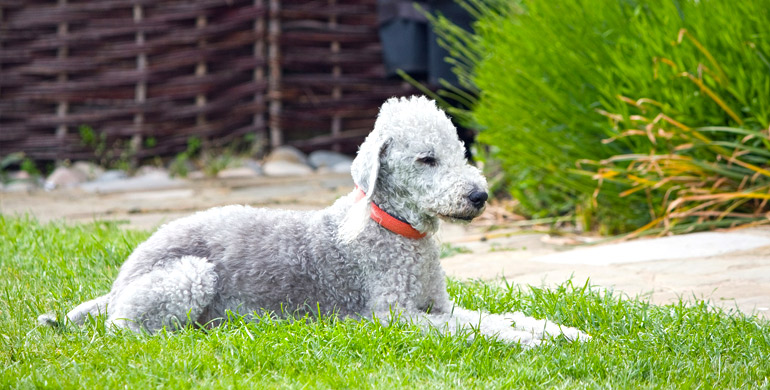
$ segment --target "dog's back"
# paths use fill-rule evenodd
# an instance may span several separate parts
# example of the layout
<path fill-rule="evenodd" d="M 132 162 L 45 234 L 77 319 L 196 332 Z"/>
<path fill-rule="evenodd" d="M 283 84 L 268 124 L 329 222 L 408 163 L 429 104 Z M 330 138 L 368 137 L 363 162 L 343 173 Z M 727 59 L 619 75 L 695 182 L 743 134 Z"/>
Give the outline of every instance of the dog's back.
<path fill-rule="evenodd" d="M 334 311 L 347 315 L 359 312 L 363 309 L 366 294 L 358 263 L 350 260 L 342 248 L 338 248 L 337 229 L 345 208 L 344 199 L 333 206 L 319 211 L 292 211 L 254 208 L 245 206 L 228 206 L 207 210 L 165 225 L 134 251 L 123 266 L 111 290 L 118 294 L 138 278 L 155 269 L 163 268 L 185 256 L 195 256 L 213 264 L 217 279 L 214 299 L 198 321 L 205 321 L 224 316 L 226 310 L 248 313 L 254 311 L 291 311 L 306 309 L 315 312 L 318 308 L 327 313 Z"/>

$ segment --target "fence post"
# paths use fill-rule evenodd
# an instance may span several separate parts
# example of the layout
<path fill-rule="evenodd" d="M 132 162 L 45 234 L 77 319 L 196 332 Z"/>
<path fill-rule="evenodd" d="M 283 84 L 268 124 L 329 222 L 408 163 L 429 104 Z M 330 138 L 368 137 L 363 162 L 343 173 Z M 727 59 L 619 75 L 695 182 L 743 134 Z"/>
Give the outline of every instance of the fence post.
<path fill-rule="evenodd" d="M 56 113 L 58 121 L 56 132 L 56 136 L 62 143 L 68 129 L 64 121 L 69 110 L 69 102 L 65 99 L 60 99 L 57 104 L 57 108 Z M 57 50 L 57 60 L 62 61 L 67 58 L 69 52 L 67 43 L 62 42 Z M 65 38 L 68 34 L 69 26 L 67 22 L 63 21 L 58 24 L 57 29 L 57 37 L 61 39 Z M 68 74 L 64 71 L 60 71 L 57 76 L 57 83 L 61 85 L 67 83 L 68 79 Z M 67 6 L 67 0 L 58 0 L 57 4 L 60 11 L 64 11 Z"/>
<path fill-rule="evenodd" d="M 147 77 L 147 55 L 145 51 L 145 40 L 144 27 L 139 25 L 143 20 L 143 6 L 136 3 L 133 7 L 133 20 L 137 28 L 135 35 L 135 42 L 137 47 L 141 49 L 136 58 L 136 67 L 140 77 L 135 87 L 135 104 L 137 112 L 134 115 L 134 126 L 135 132 L 132 136 L 130 143 L 130 150 L 134 153 L 132 157 L 132 164 L 138 165 L 137 157 L 142 146 L 145 118 L 145 109 L 147 94 L 146 75 Z"/>
<path fill-rule="evenodd" d="M 204 127 L 207 123 L 207 118 L 204 111 L 207 103 L 207 98 L 204 92 L 199 92 L 196 96 L 195 104 L 198 112 L 196 116 L 196 127 Z M 205 57 L 196 64 L 195 73 L 196 78 L 200 78 L 206 75 L 208 71 L 207 63 Z M 208 23 L 204 8 L 203 14 L 196 16 L 196 29 L 199 30 L 205 29 Z M 204 52 L 207 45 L 207 40 L 201 37 L 198 41 L 199 52 Z M 201 138 L 203 148 L 206 149 L 210 146 L 210 142 L 208 135 Z M 202 135 L 207 133 L 201 131 Z M 201 34 L 201 36 L 205 36 L 205 34 Z M 199 89 L 201 84 L 198 84 Z"/>
<path fill-rule="evenodd" d="M 332 83 L 334 83 L 332 90 L 332 101 L 340 101 L 342 94 L 342 89 L 337 83 L 341 75 L 341 68 L 339 64 L 335 64 L 332 68 L 332 74 L 333 78 Z M 332 115 L 331 132 L 332 139 L 338 139 L 342 129 L 342 119 L 340 115 L 336 113 Z M 337 0 L 329 0 L 329 8 L 331 11 L 328 24 L 331 31 L 334 32 L 338 25 L 336 10 Z M 340 41 L 334 41 L 330 43 L 331 56 L 334 60 L 340 52 Z M 338 152 L 341 150 L 341 146 L 339 142 L 334 142 L 332 146 L 333 150 Z"/>
<path fill-rule="evenodd" d="M 254 0 L 253 5 L 260 13 L 255 19 L 253 27 L 255 34 L 255 40 L 253 46 L 253 54 L 256 65 L 253 71 L 253 81 L 256 87 L 264 84 L 264 67 L 265 51 L 264 47 L 265 37 L 265 15 L 264 0 Z M 257 89 L 254 94 L 255 112 L 252 123 L 256 134 L 260 134 L 265 135 L 265 122 L 264 118 L 265 114 L 264 90 Z"/>
<path fill-rule="evenodd" d="M 269 0 L 270 9 L 269 30 L 269 47 L 268 51 L 269 69 L 269 86 L 268 97 L 270 101 L 269 111 L 270 145 L 274 148 L 283 144 L 283 136 L 281 128 L 280 114 L 282 109 L 281 96 L 281 76 L 280 41 L 281 28 L 280 19 L 280 0 Z"/>

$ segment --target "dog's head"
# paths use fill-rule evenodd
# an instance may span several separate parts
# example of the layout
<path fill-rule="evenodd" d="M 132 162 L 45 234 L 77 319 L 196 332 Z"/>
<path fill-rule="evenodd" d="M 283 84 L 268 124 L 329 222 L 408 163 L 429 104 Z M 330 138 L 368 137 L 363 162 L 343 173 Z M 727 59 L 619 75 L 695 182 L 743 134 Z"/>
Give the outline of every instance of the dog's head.
<path fill-rule="evenodd" d="M 369 202 L 373 202 L 390 214 L 410 224 L 420 232 L 433 233 L 438 230 L 438 218 L 454 221 L 469 221 L 481 214 L 487 199 L 487 187 L 485 179 L 477 168 L 468 164 L 464 152 L 464 147 L 458 136 L 455 128 L 445 113 L 436 106 L 435 102 L 424 97 L 392 98 L 385 102 L 381 108 L 373 131 L 361 146 L 350 170 L 355 182 L 367 195 L 362 202 L 366 211 L 352 210 L 346 219 L 346 224 L 352 225 L 354 221 L 367 216 Z M 348 226 L 344 235 L 356 235 L 356 229 Z"/>

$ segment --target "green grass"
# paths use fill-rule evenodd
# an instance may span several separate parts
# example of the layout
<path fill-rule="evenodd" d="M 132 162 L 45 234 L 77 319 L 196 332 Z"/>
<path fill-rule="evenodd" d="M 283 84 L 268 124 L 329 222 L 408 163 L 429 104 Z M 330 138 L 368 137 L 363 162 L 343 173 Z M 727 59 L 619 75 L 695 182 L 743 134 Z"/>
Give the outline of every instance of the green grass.
<path fill-rule="evenodd" d="M 108 332 L 99 318 L 80 328 L 61 329 L 37 326 L 36 315 L 53 310 L 60 314 L 83 301 L 106 292 L 126 256 L 148 233 L 121 230 L 116 224 L 100 222 L 86 225 L 42 224 L 28 218 L 0 217 L 0 388 L 288 388 L 733 388 L 770 386 L 770 325 L 765 321 L 711 308 L 708 304 L 656 306 L 639 299 L 620 298 L 617 294 L 604 294 L 588 286 L 574 286 L 569 282 L 555 289 L 505 287 L 450 281 L 450 293 L 465 307 L 500 312 L 515 310 L 585 329 L 595 338 L 587 343 L 556 342 L 530 351 L 478 337 L 474 341 L 432 333 L 426 334 L 408 323 L 385 326 L 367 321 L 305 320 L 268 320 L 253 324 L 234 317 L 222 327 L 210 330 L 189 329 L 152 336 Z"/>

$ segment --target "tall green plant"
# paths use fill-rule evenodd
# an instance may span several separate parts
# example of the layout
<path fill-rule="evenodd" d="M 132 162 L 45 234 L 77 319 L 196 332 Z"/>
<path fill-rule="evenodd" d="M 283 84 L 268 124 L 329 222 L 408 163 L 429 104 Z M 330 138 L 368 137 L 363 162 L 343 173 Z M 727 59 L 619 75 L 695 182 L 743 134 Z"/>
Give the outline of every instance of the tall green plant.
<path fill-rule="evenodd" d="M 755 129 L 766 128 L 770 110 L 769 36 L 770 0 L 731 1 L 725 0 L 523 0 L 513 2 L 471 0 L 468 4 L 479 16 L 473 37 L 450 27 L 447 21 L 437 17 L 438 32 L 459 57 L 456 70 L 467 85 L 480 91 L 469 116 L 480 130 L 478 141 L 489 146 L 491 158 L 499 161 L 506 173 L 511 193 L 522 203 L 522 211 L 534 215 L 574 213 L 579 209 L 591 211 L 609 233 L 646 225 L 652 218 L 647 206 L 650 201 L 644 193 L 627 194 L 624 183 L 605 182 L 595 199 L 596 181 L 576 167 L 580 160 L 600 160 L 632 153 L 649 154 L 654 146 L 639 137 L 618 137 L 622 129 L 602 113 L 612 113 L 626 119 L 635 113 L 633 107 L 617 97 L 640 96 L 659 103 L 674 120 L 690 126 L 729 126 Z M 703 97 L 721 85 L 721 100 Z M 616 142 L 600 142 L 613 137 Z"/>
<path fill-rule="evenodd" d="M 622 198 L 642 190 L 646 195 L 652 221 L 636 230 L 632 235 L 655 233 L 683 232 L 713 227 L 730 227 L 745 224 L 768 223 L 770 192 L 770 131 L 750 128 L 766 125 L 767 118 L 742 115 L 733 107 L 742 97 L 734 94 L 729 76 L 709 51 L 686 30 L 681 29 L 676 43 L 681 44 L 686 38 L 710 60 L 711 71 L 704 63 L 699 66 L 701 73 L 696 75 L 686 71 L 680 72 L 677 65 L 665 57 L 656 60 L 674 71 L 673 77 L 684 77 L 699 88 L 702 99 L 713 101 L 736 123 L 747 128 L 713 126 L 692 128 L 672 118 L 665 105 L 650 99 L 633 100 L 626 97 L 618 97 L 622 101 L 632 107 L 635 114 L 626 117 L 600 111 L 623 129 L 618 136 L 605 140 L 607 143 L 626 138 L 636 138 L 650 146 L 650 154 L 635 153 L 619 155 L 600 161 L 584 161 L 593 167 L 592 176 L 601 183 L 605 180 L 622 183 L 629 188 L 618 195 Z M 755 126 L 745 124 L 750 121 L 756 121 Z"/>

